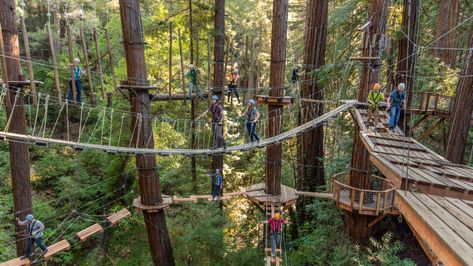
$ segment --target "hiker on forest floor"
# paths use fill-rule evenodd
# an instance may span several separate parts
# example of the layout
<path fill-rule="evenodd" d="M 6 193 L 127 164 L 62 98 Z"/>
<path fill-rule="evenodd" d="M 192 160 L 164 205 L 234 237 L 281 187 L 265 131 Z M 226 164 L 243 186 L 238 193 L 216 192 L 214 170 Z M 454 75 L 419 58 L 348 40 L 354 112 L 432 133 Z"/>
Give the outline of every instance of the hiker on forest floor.
<path fill-rule="evenodd" d="M 254 142 L 255 139 L 259 143 L 260 139 L 256 132 L 256 124 L 260 118 L 260 114 L 257 108 L 256 109 L 256 104 L 255 100 L 251 99 L 248 101 L 248 105 L 241 117 L 245 117 L 246 121 L 246 128 L 250 142 Z"/>
<path fill-rule="evenodd" d="M 275 212 L 273 217 L 267 220 L 270 227 L 271 244 L 272 244 L 271 254 L 274 259 L 276 255 L 276 249 L 280 246 L 282 230 L 282 226 L 285 222 L 285 220 L 281 217 L 280 216 L 279 212 Z"/>
<path fill-rule="evenodd" d="M 25 216 L 25 221 L 21 221 L 19 218 L 15 218 L 18 225 L 22 226 L 26 225 L 27 229 L 28 236 L 27 241 L 27 250 L 25 255 L 20 258 L 24 259 L 27 258 L 31 259 L 31 256 L 34 250 L 33 248 L 35 243 L 39 246 L 42 251 L 42 257 L 47 253 L 48 249 L 43 243 L 42 239 L 43 235 L 43 232 L 45 228 L 44 224 L 40 221 L 33 218 L 35 217 L 31 214 Z"/>
<path fill-rule="evenodd" d="M 228 79 L 229 81 L 228 86 L 227 97 L 227 101 L 230 102 L 231 98 L 232 91 L 235 95 L 238 101 L 238 103 L 240 103 L 239 94 L 238 95 L 237 85 L 237 81 L 239 77 L 237 68 L 228 75 Z"/>
<path fill-rule="evenodd" d="M 211 126 L 212 126 L 213 144 L 213 149 L 217 149 L 219 147 L 223 144 L 224 149 L 227 149 L 227 145 L 223 135 L 223 129 L 224 113 L 223 104 L 219 101 L 219 97 L 217 95 L 213 95 L 211 101 L 210 107 L 200 115 L 194 120 L 196 121 L 200 119 L 204 116 L 210 111 L 212 115 Z"/>
<path fill-rule="evenodd" d="M 379 106 L 380 102 L 384 101 L 384 95 L 380 90 L 380 84 L 376 82 L 373 86 L 373 90 L 369 92 L 368 97 L 368 111 L 367 113 L 368 117 L 367 124 L 370 125 L 371 120 L 374 120 L 374 124 L 373 124 L 375 128 L 377 127 L 379 119 Z"/>
<path fill-rule="evenodd" d="M 390 107 L 390 124 L 389 126 L 390 130 L 394 131 L 394 130 L 397 125 L 399 121 L 401 109 L 402 109 L 405 101 L 405 95 L 404 88 L 405 90 L 405 85 L 404 83 L 400 83 L 397 88 L 397 89 L 393 91 L 390 95 L 389 99 Z"/>
<path fill-rule="evenodd" d="M 76 88 L 76 99 L 77 103 L 81 103 L 81 99 L 82 85 L 81 76 L 86 72 L 79 66 L 80 62 L 81 61 L 77 58 L 73 59 L 73 64 L 69 64 L 68 66 L 68 70 L 72 72 L 71 77 L 69 81 L 69 85 L 70 89 L 67 98 L 69 103 L 71 103 L 73 99 L 72 78 L 72 74 L 73 74 L 75 86 Z"/>
<path fill-rule="evenodd" d="M 193 64 L 189 64 L 189 70 L 186 74 L 186 76 L 189 80 L 189 95 L 190 99 L 192 99 L 195 87 L 197 90 L 198 98 L 203 99 L 203 95 L 200 86 L 200 84 L 198 84 L 198 72 L 194 65 Z"/>
<path fill-rule="evenodd" d="M 291 80 L 291 91 L 289 95 L 290 97 L 294 98 L 296 94 L 296 92 L 299 86 L 299 80 L 301 75 L 302 75 L 301 71 L 302 67 L 299 63 L 292 71 Z"/>
<path fill-rule="evenodd" d="M 223 178 L 220 172 L 220 169 L 216 169 L 214 174 L 211 174 L 212 180 L 212 200 L 215 200 L 216 197 L 218 201 L 220 198 L 220 192 L 223 186 Z"/>

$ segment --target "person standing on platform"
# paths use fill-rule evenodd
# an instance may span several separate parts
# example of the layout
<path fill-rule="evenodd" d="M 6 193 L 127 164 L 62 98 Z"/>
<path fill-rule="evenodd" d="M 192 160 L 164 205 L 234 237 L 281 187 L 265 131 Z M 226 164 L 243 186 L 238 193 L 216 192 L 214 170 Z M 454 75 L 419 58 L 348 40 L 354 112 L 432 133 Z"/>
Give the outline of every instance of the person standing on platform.
<path fill-rule="evenodd" d="M 240 103 L 239 94 L 238 95 L 237 85 L 237 81 L 239 77 L 237 68 L 228 75 L 229 80 L 227 96 L 227 101 L 230 102 L 231 98 L 232 91 L 235 95 L 238 101 L 238 103 Z"/>
<path fill-rule="evenodd" d="M 368 101 L 369 105 L 368 106 L 368 117 L 367 124 L 369 125 L 372 120 L 374 120 L 374 125 L 375 129 L 378 124 L 379 118 L 379 106 L 380 102 L 384 101 L 384 94 L 380 91 L 380 87 L 379 83 L 375 83 L 373 86 L 373 90 L 368 94 Z"/>
<path fill-rule="evenodd" d="M 213 94 L 209 108 L 196 118 L 195 121 L 199 120 L 209 112 L 209 110 L 212 115 L 212 120 L 211 120 L 213 140 L 213 149 L 217 149 L 219 146 L 219 142 L 221 141 L 223 145 L 224 149 L 227 149 L 227 145 L 223 135 L 224 110 L 222 104 L 219 100 L 219 96 Z"/>
<path fill-rule="evenodd" d="M 273 258 L 276 256 L 276 250 L 280 245 L 281 240 L 282 226 L 285 222 L 285 221 L 280 215 L 278 212 L 275 212 L 273 217 L 267 220 L 270 227 L 271 244 L 272 244 L 271 254 Z"/>
<path fill-rule="evenodd" d="M 255 100 L 251 99 L 248 101 L 248 105 L 241 117 L 245 117 L 246 121 L 246 128 L 250 142 L 254 142 L 255 139 L 258 143 L 260 139 L 256 132 L 256 124 L 259 120 L 260 114 L 256 107 L 256 103 Z"/>
<path fill-rule="evenodd" d="M 397 89 L 393 91 L 390 95 L 389 99 L 390 105 L 390 123 L 389 127 L 393 132 L 398 123 L 400 118 L 400 113 L 405 101 L 405 85 L 404 83 L 400 83 L 397 88 Z"/>
<path fill-rule="evenodd" d="M 81 96 L 82 88 L 81 75 L 85 73 L 85 71 L 79 66 L 80 62 L 81 61 L 77 58 L 73 59 L 73 64 L 69 64 L 68 69 L 73 72 L 73 74 L 76 90 L 76 97 L 77 103 L 81 103 Z M 69 85 L 70 89 L 67 98 L 69 103 L 71 103 L 73 99 L 72 80 L 72 76 L 70 82 L 69 80 Z"/>
<path fill-rule="evenodd" d="M 43 234 L 45 227 L 41 221 L 34 219 L 34 216 L 32 214 L 28 214 L 25 218 L 25 221 L 22 221 L 18 218 L 16 218 L 17 224 L 21 226 L 26 225 L 27 229 L 28 236 L 27 241 L 27 250 L 25 255 L 21 257 L 23 259 L 27 258 L 31 259 L 31 256 L 34 250 L 33 248 L 35 243 L 39 246 L 42 251 L 42 255 L 47 254 L 48 248 L 44 245 L 42 240 Z"/>
<path fill-rule="evenodd" d="M 216 169 L 214 174 L 211 175 L 212 179 L 212 200 L 216 200 L 214 199 L 217 198 L 217 201 L 220 197 L 220 192 L 223 186 L 223 178 L 220 172 L 220 169 Z"/>
<path fill-rule="evenodd" d="M 294 98 L 296 94 L 296 92 L 299 86 L 299 80 L 301 73 L 302 75 L 301 70 L 302 66 L 299 64 L 292 70 L 291 81 L 291 88 L 290 97 Z"/>
<path fill-rule="evenodd" d="M 192 99 L 194 91 L 194 89 L 197 89 L 198 98 L 203 99 L 203 95 L 199 84 L 198 83 L 198 72 L 194 65 L 192 64 L 189 65 L 189 70 L 186 74 L 186 76 L 189 80 L 189 95 L 190 99 Z"/>

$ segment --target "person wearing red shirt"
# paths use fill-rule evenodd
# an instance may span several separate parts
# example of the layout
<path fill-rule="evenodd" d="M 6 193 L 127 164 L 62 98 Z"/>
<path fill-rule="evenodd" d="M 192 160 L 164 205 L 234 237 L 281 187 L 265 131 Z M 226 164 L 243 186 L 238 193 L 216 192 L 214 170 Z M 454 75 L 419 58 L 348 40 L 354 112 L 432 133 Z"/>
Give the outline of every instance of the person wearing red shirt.
<path fill-rule="evenodd" d="M 277 211 L 272 218 L 268 219 L 268 223 L 270 226 L 270 232 L 272 247 L 272 257 L 274 258 L 276 255 L 276 249 L 279 245 L 280 247 L 282 223 L 283 225 L 286 221 L 282 218 L 281 218 L 279 213 Z"/>

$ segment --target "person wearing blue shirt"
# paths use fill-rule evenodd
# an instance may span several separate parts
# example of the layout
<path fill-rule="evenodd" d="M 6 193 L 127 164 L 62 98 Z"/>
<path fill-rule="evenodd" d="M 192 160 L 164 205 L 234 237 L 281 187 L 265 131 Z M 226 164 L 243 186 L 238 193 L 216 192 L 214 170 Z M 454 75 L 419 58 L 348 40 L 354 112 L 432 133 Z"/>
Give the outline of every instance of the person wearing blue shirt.
<path fill-rule="evenodd" d="M 212 200 L 214 200 L 217 196 L 217 199 L 220 198 L 220 190 L 222 189 L 223 183 L 223 178 L 220 172 L 220 169 L 216 169 L 215 173 L 212 176 L 212 188 L 213 186 L 212 193 Z"/>
<path fill-rule="evenodd" d="M 84 72 L 84 71 L 79 65 L 80 61 L 77 57 L 73 60 L 73 64 L 69 64 L 69 70 L 74 72 L 73 73 L 76 90 L 76 97 L 77 103 L 81 103 L 81 95 L 82 87 L 81 76 Z M 67 98 L 69 103 L 70 102 L 71 102 L 73 98 L 72 83 L 72 76 L 69 82 L 69 86 L 70 88 L 69 93 Z"/>
<path fill-rule="evenodd" d="M 393 91 L 390 95 L 389 99 L 390 105 L 390 122 L 389 126 L 390 130 L 394 130 L 394 129 L 397 125 L 399 121 L 401 109 L 403 107 L 405 100 L 405 95 L 404 88 L 405 90 L 405 85 L 404 83 L 400 83 L 397 88 L 397 89 Z"/>
<path fill-rule="evenodd" d="M 25 216 L 25 221 L 22 221 L 18 218 L 16 218 L 18 225 L 22 226 L 26 225 L 27 229 L 28 236 L 27 249 L 26 254 L 21 258 L 30 258 L 31 260 L 31 256 L 33 249 L 35 242 L 39 246 L 42 251 L 42 255 L 46 254 L 48 250 L 46 246 L 44 245 L 42 240 L 43 234 L 45 227 L 41 221 L 34 219 L 34 217 L 31 213 Z"/>

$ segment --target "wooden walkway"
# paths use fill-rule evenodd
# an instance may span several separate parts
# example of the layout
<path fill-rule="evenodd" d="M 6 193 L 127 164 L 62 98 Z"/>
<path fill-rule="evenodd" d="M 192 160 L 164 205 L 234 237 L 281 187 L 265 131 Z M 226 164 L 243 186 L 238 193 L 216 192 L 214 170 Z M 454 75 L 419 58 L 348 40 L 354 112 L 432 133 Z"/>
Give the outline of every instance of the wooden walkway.
<path fill-rule="evenodd" d="M 383 112 L 381 122 L 375 127 L 366 126 L 366 110 L 356 109 L 351 112 L 361 129 L 361 137 L 370 155 L 370 162 L 389 180 L 394 184 L 396 191 L 394 198 L 394 207 L 398 209 L 408 223 L 425 252 L 435 266 L 441 262 L 444 265 L 473 265 L 473 168 L 463 165 L 453 164 L 412 138 L 405 137 L 397 127 L 394 132 L 388 131 L 386 122 L 388 115 Z"/>

